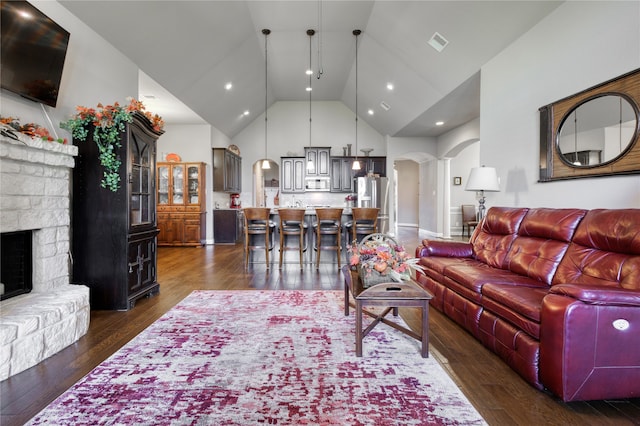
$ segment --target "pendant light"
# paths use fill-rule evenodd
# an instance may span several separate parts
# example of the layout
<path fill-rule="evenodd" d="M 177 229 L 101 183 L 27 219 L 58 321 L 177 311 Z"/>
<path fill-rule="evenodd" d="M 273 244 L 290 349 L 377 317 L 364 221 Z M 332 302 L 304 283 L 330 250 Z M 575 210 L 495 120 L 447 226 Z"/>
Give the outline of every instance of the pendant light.
<path fill-rule="evenodd" d="M 268 29 L 263 29 L 262 32 L 265 37 L 265 113 L 264 111 L 265 117 L 265 135 L 264 139 L 265 143 L 265 155 L 264 159 L 262 163 L 262 169 L 270 169 L 270 163 L 268 159 L 267 150 L 267 133 L 268 125 L 267 112 L 268 108 L 267 93 L 268 82 L 267 77 L 268 76 L 267 71 L 267 67 L 268 63 L 267 58 L 267 36 L 272 32 Z"/>
<path fill-rule="evenodd" d="M 356 38 L 356 46 L 355 69 L 355 159 L 352 165 L 352 170 L 360 170 L 361 168 L 360 163 L 358 159 L 358 99 L 358 37 L 361 33 L 361 30 L 355 29 L 357 30 L 353 30 L 353 34 Z"/>
<path fill-rule="evenodd" d="M 309 84 L 306 90 L 308 91 L 309 95 L 309 147 L 313 146 L 312 145 L 312 75 L 313 75 L 311 58 L 312 56 L 312 38 L 315 33 L 314 29 L 310 29 L 306 32 L 309 37 L 309 67 L 307 73 L 309 76 Z M 306 165 L 307 172 L 315 173 L 315 164 L 310 157 L 307 162 L 307 167 Z"/>

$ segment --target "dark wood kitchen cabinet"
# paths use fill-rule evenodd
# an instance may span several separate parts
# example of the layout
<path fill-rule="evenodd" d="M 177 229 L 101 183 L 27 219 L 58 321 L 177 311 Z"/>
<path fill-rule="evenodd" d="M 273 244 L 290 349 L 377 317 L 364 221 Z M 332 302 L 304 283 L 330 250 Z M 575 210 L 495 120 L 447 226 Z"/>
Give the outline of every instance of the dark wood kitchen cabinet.
<path fill-rule="evenodd" d="M 241 157 L 225 148 L 212 148 L 213 156 L 213 191 L 219 192 L 236 193 L 240 193 L 242 189 L 242 161 Z"/>
<path fill-rule="evenodd" d="M 99 163 L 97 146 L 91 138 L 86 141 L 75 141 L 79 153 L 73 173 L 72 230 L 72 251 L 73 275 L 72 282 L 90 287 L 90 301 L 92 309 L 127 310 L 133 307 L 137 299 L 158 293 L 157 271 L 156 180 L 156 141 L 162 133 L 154 130 L 145 115 L 134 113 L 132 123 L 127 123 L 120 135 L 120 147 L 117 154 L 122 162 L 120 169 L 120 188 L 115 192 L 101 187 L 100 183 L 103 176 L 103 168 Z M 89 135 L 93 135 L 93 129 L 89 129 Z"/>

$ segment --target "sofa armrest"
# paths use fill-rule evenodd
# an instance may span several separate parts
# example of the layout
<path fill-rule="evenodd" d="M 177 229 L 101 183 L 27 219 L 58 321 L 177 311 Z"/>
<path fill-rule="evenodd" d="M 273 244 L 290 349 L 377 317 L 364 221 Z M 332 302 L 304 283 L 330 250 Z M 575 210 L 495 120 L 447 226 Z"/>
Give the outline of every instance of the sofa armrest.
<path fill-rule="evenodd" d="M 636 290 L 631 290 L 622 288 L 597 286 L 593 285 L 559 284 L 551 287 L 549 293 L 569 297 L 580 301 L 586 304 L 595 305 L 628 306 L 633 306 L 640 307 L 640 292 Z"/>
<path fill-rule="evenodd" d="M 421 246 L 416 247 L 416 257 L 427 257 L 431 256 L 448 257 L 471 258 L 474 255 L 471 243 L 448 241 L 442 241 L 428 240 L 424 239 Z"/>

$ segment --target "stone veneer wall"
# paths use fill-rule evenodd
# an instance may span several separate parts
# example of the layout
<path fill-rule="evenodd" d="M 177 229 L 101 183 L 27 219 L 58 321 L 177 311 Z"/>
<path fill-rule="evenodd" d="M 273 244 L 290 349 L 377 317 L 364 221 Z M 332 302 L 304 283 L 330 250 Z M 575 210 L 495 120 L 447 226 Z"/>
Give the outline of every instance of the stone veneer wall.
<path fill-rule="evenodd" d="M 21 137 L 19 141 L 3 137 L 0 140 L 0 232 L 33 230 L 33 292 L 0 302 L 0 381 L 36 364 L 78 340 L 88 330 L 90 315 L 88 287 L 70 284 L 70 177 L 78 147 Z"/>

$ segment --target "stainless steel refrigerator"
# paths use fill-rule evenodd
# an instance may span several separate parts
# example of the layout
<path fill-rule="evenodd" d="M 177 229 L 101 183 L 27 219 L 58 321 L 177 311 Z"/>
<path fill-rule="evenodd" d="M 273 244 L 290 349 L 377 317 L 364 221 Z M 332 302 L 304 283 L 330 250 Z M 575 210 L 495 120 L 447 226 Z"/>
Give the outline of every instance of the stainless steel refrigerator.
<path fill-rule="evenodd" d="M 378 221 L 378 233 L 389 233 L 389 181 L 387 177 L 359 177 L 354 179 L 354 188 L 357 195 L 357 200 L 356 207 L 370 207 L 379 208 Z"/>

